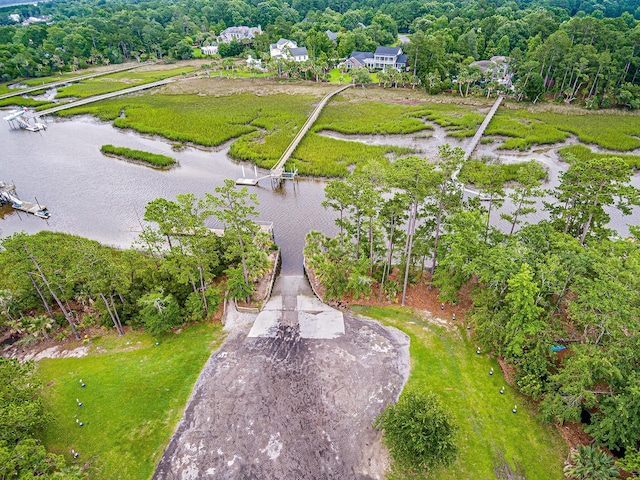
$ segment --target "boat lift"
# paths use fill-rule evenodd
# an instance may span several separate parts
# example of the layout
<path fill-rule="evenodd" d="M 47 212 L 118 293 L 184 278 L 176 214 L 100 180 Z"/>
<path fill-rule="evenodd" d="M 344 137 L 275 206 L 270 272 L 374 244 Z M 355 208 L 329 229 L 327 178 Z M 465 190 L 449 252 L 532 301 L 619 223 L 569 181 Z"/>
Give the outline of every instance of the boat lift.
<path fill-rule="evenodd" d="M 36 203 L 21 200 L 17 195 L 15 185 L 6 183 L 0 180 L 0 204 L 9 204 L 14 209 L 28 213 L 43 219 L 49 219 L 51 215 L 46 206 L 39 204 L 36 198 Z"/>
<path fill-rule="evenodd" d="M 46 124 L 39 122 L 35 122 L 31 123 L 29 117 L 25 115 L 27 115 L 28 111 L 25 106 L 25 109 L 12 111 L 6 116 L 2 118 L 7 121 L 12 129 L 22 129 L 30 131 L 35 132 L 42 130 L 46 130 Z"/>

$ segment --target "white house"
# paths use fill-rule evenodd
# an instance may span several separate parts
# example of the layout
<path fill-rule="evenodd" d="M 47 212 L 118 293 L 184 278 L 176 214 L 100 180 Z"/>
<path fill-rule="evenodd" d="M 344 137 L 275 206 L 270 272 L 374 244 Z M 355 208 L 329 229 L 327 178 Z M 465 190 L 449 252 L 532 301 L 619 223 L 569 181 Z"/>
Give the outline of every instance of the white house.
<path fill-rule="evenodd" d="M 301 62 L 306 61 L 309 59 L 308 52 L 306 48 L 307 47 L 300 47 L 296 48 L 292 48 L 290 49 L 290 53 L 293 58 L 294 62 Z"/>
<path fill-rule="evenodd" d="M 270 54 L 271 58 L 276 58 L 291 59 L 292 57 L 291 52 L 290 54 L 291 49 L 297 48 L 297 42 L 282 38 L 275 43 L 270 45 Z"/>
<path fill-rule="evenodd" d="M 260 59 L 255 59 L 250 55 L 249 55 L 246 61 L 247 66 L 249 69 L 253 68 L 255 69 L 262 70 L 262 63 Z"/>
<path fill-rule="evenodd" d="M 391 66 L 399 71 L 405 71 L 407 66 L 407 55 L 403 54 L 400 47 L 378 47 L 374 53 L 355 51 L 351 53 L 351 55 L 344 63 L 349 69 L 354 68 L 383 69 L 387 66 Z"/>
<path fill-rule="evenodd" d="M 202 46 L 201 49 L 201 53 L 204 55 L 213 55 L 218 54 L 218 47 L 217 45 L 213 45 L 211 46 Z"/>
<path fill-rule="evenodd" d="M 479 67 L 486 76 L 490 77 L 491 81 L 496 81 L 498 84 L 510 87 L 511 83 L 512 75 L 509 70 L 509 58 L 502 56 L 494 56 L 489 60 L 485 60 L 473 62 L 469 65 Z"/>
<path fill-rule="evenodd" d="M 383 69 L 387 66 L 393 67 L 400 71 L 405 71 L 407 64 L 407 56 L 402 53 L 402 49 L 399 47 L 377 47 L 372 60 L 369 60 L 367 67 L 375 69 Z"/>
<path fill-rule="evenodd" d="M 252 39 L 257 35 L 263 34 L 260 24 L 258 27 L 237 26 L 229 27 L 220 33 L 218 37 L 218 42 L 229 43 L 234 40 L 240 42 L 243 40 L 248 40 Z"/>

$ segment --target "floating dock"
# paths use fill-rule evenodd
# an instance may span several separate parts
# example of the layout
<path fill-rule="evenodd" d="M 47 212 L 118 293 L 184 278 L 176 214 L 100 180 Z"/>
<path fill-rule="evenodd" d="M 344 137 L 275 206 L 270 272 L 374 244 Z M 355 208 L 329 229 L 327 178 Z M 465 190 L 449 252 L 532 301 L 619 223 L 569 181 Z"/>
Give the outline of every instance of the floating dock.
<path fill-rule="evenodd" d="M 46 219 L 50 218 L 51 215 L 46 206 L 36 203 L 21 200 L 17 195 L 15 185 L 6 183 L 0 180 L 0 204 L 9 204 L 14 209 L 28 213 L 40 218 Z"/>

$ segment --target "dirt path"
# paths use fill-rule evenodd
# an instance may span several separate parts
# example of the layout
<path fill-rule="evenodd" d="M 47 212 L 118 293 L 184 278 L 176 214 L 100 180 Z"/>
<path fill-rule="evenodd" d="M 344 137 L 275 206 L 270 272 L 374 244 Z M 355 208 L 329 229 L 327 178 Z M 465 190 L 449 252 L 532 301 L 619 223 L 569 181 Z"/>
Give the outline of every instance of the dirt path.
<path fill-rule="evenodd" d="M 408 375 L 409 367 L 408 338 L 398 330 L 383 327 L 376 322 L 344 317 L 345 333 L 333 339 L 301 338 L 299 324 L 285 320 L 280 323 L 274 337 L 248 337 L 246 329 L 235 331 L 207 363 L 195 387 L 183 418 L 157 467 L 154 479 L 306 479 L 384 479 L 386 456 L 380 444 L 380 435 L 370 427 L 374 419 L 388 403 L 396 400 Z M 290 302 L 283 301 L 283 313 Z"/>

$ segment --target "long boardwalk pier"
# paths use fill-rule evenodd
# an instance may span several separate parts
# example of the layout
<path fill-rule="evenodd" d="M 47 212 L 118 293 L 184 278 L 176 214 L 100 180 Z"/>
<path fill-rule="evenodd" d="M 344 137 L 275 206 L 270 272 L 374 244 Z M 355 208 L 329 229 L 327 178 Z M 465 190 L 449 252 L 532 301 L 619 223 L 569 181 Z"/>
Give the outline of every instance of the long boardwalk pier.
<path fill-rule="evenodd" d="M 496 100 L 472 139 L 465 152 L 464 157 L 464 161 L 468 160 L 475 150 L 486 128 L 498 109 L 504 97 L 500 95 Z M 480 197 L 483 201 L 484 199 L 480 192 L 464 187 L 464 191 Z M 461 167 L 452 173 L 452 179 L 454 182 L 458 182 L 457 178 Z"/>
<path fill-rule="evenodd" d="M 72 77 L 62 80 L 27 88 L 23 89 L 16 89 L 12 92 L 0 95 L 0 100 L 24 94 L 56 87 L 65 84 L 77 82 L 88 79 L 120 72 L 135 69 L 144 66 L 153 64 L 155 62 L 145 62 L 112 69 L 106 71 L 83 75 L 76 77 Z"/>
<path fill-rule="evenodd" d="M 480 141 L 483 134 L 486 128 L 490 122 L 496 112 L 502 101 L 504 97 L 500 94 L 498 97 L 475 134 L 466 150 L 464 158 L 465 161 L 469 159 Z"/>
<path fill-rule="evenodd" d="M 174 81 L 174 79 L 166 79 L 137 86 L 100 95 L 89 97 L 71 102 L 44 110 L 29 114 L 28 118 L 35 118 L 44 116 L 63 110 L 83 105 L 94 102 L 132 93 L 159 86 L 165 85 Z"/>
<path fill-rule="evenodd" d="M 326 95 L 318 104 L 278 161 L 270 170 L 270 174 L 259 178 L 241 178 L 236 180 L 236 184 L 245 185 L 256 185 L 260 179 L 271 178 L 272 186 L 280 186 L 283 180 L 287 178 L 293 178 L 297 175 L 297 171 L 291 172 L 285 172 L 284 166 L 297 147 L 300 142 L 310 128 L 317 119 L 324 107 L 332 97 L 352 86 L 352 84 L 348 84 L 343 86 L 336 90 Z"/>

